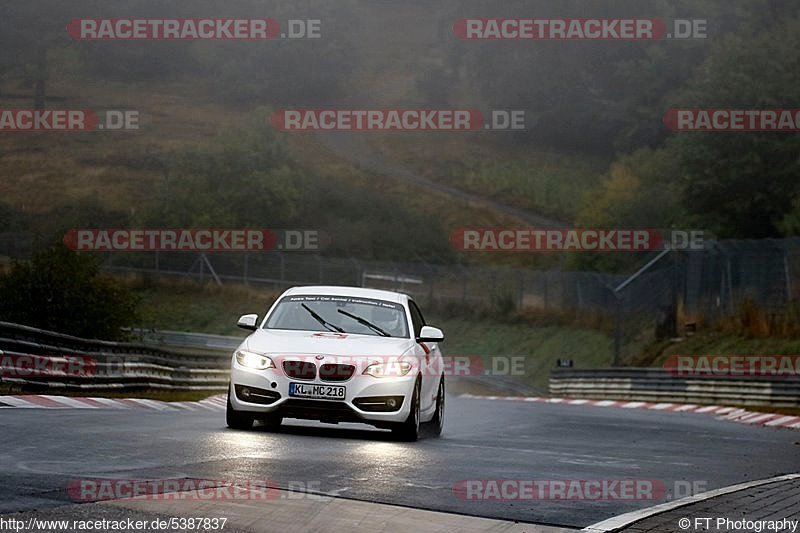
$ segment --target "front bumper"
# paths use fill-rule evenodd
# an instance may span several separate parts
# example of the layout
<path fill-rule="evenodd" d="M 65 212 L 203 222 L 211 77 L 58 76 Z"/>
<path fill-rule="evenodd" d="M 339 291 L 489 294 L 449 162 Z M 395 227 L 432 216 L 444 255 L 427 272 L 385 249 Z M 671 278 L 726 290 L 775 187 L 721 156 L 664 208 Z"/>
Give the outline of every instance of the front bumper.
<path fill-rule="evenodd" d="M 369 375 L 356 374 L 344 381 L 322 381 L 318 376 L 312 380 L 291 379 L 279 368 L 256 370 L 239 365 L 235 358 L 232 362 L 230 402 L 234 410 L 250 412 L 255 415 L 268 415 L 315 420 L 332 423 L 345 422 L 360 422 L 386 428 L 394 423 L 406 421 L 410 412 L 410 398 L 413 392 L 415 376 L 411 374 L 406 376 L 377 378 Z M 330 400 L 289 397 L 289 382 L 317 385 L 334 385 L 347 387 L 344 400 Z M 391 397 L 399 408 L 389 411 L 378 404 Z"/>

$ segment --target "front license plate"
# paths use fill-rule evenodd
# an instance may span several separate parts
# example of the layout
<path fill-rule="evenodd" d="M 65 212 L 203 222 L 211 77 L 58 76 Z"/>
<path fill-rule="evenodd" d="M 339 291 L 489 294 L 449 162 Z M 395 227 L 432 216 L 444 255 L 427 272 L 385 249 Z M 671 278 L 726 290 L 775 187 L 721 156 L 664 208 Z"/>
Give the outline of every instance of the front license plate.
<path fill-rule="evenodd" d="M 289 387 L 289 396 L 293 397 L 338 400 L 345 400 L 346 386 L 321 385 L 290 382 Z"/>

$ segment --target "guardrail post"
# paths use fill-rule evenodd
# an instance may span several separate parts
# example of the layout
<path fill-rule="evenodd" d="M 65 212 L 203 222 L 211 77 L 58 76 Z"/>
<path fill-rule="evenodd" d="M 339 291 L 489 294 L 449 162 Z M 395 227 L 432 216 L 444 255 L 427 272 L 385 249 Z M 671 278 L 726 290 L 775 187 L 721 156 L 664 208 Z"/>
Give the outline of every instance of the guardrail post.
<path fill-rule="evenodd" d="M 549 272 L 547 271 L 543 273 L 543 289 L 544 309 L 547 310 L 549 309 L 549 288 L 548 284 Z"/>
<path fill-rule="evenodd" d="M 621 365 L 622 324 L 623 314 L 622 302 L 620 296 L 616 292 L 612 292 L 612 294 L 615 298 L 615 308 L 614 331 L 614 354 L 612 366 L 616 367 Z"/>
<path fill-rule="evenodd" d="M 354 271 L 355 286 L 359 286 L 359 282 L 363 288 L 363 271 L 360 267 L 359 261 L 351 257 L 350 261 L 353 265 Z"/>
<path fill-rule="evenodd" d="M 792 301 L 792 288 L 791 275 L 789 267 L 788 254 L 784 248 L 783 259 L 784 273 L 785 279 L 787 298 L 787 302 Z"/>

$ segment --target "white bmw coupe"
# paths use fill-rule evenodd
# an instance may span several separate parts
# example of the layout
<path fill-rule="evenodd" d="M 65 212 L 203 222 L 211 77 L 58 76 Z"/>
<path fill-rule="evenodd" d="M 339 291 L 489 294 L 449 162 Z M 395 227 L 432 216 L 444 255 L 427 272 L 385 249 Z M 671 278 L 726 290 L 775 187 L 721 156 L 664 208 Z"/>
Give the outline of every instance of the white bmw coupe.
<path fill-rule="evenodd" d="M 253 331 L 232 355 L 226 419 L 229 428 L 249 429 L 256 419 L 275 429 L 285 418 L 307 419 L 330 423 L 359 422 L 392 430 L 399 439 L 418 440 L 422 430 L 433 436 L 440 436 L 443 426 L 445 403 L 444 365 L 439 345 L 444 339 L 442 331 L 427 325 L 417 304 L 407 295 L 395 292 L 351 287 L 311 286 L 290 288 L 280 296 L 260 323 L 257 314 L 242 315 L 237 326 Z"/>

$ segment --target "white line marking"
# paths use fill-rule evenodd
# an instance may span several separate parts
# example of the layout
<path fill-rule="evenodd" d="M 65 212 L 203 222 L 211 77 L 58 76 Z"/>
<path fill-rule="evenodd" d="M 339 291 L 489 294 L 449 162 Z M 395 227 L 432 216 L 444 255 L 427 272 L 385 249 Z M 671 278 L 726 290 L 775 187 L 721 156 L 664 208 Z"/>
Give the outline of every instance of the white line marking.
<path fill-rule="evenodd" d="M 764 424 L 766 426 L 775 426 L 784 424 L 796 419 L 796 420 L 800 421 L 800 418 L 793 416 L 784 416 L 779 418 L 769 421 Z"/>
<path fill-rule="evenodd" d="M 134 398 L 128 398 L 127 401 L 141 406 L 146 408 L 160 411 L 167 410 L 174 410 L 165 406 L 166 404 L 152 400 L 146 399 Z"/>
<path fill-rule="evenodd" d="M 66 407 L 70 407 L 82 409 L 97 409 L 98 407 L 80 401 L 69 397 L 47 395 L 43 395 L 43 397 L 63 405 Z"/>
<path fill-rule="evenodd" d="M 513 397 L 481 396 L 469 394 L 461 394 L 460 398 L 492 400 L 509 400 L 529 402 L 540 402 L 571 405 L 584 405 L 602 407 L 609 407 L 614 406 L 631 409 L 635 408 L 653 410 L 677 412 L 689 412 L 714 415 L 717 420 L 726 420 L 740 423 L 759 424 L 772 427 L 777 426 L 786 427 L 794 429 L 800 427 L 800 423 L 795 425 L 794 421 L 800 422 L 800 417 L 782 417 L 778 414 L 751 412 L 744 409 L 731 407 L 722 407 L 714 405 L 707 406 L 692 404 L 659 403 L 653 404 L 648 402 L 574 399 L 529 397 Z M 210 399 L 200 401 L 205 402 L 210 403 Z M 224 401 L 220 397 L 220 402 Z"/>
<path fill-rule="evenodd" d="M 778 415 L 772 414 L 762 414 L 759 416 L 757 416 L 753 418 L 748 419 L 747 422 L 749 424 L 757 424 L 776 417 Z"/>
<path fill-rule="evenodd" d="M 728 414 L 724 418 L 728 420 L 736 420 L 738 421 L 749 416 L 753 415 L 753 413 L 746 411 L 737 411 Z"/>
<path fill-rule="evenodd" d="M 13 407 L 22 408 L 33 408 L 42 407 L 37 404 L 32 403 L 19 398 L 17 398 L 10 396 L 0 396 L 0 402 L 7 404 Z"/>
<path fill-rule="evenodd" d="M 126 405 L 122 402 L 113 399 L 96 397 L 93 397 L 89 399 L 99 402 L 113 409 L 130 409 L 130 406 Z"/>
<path fill-rule="evenodd" d="M 796 473 L 767 479 L 748 482 L 709 491 L 670 502 L 616 516 L 589 526 L 581 530 L 594 533 L 605 533 L 617 530 L 654 515 L 666 512 L 674 509 L 719 496 L 761 485 L 800 478 L 800 473 Z"/>
<path fill-rule="evenodd" d="M 745 422 L 750 423 L 757 418 L 758 418 L 764 415 L 763 413 L 749 413 L 741 417 L 737 420 L 740 422 Z"/>
<path fill-rule="evenodd" d="M 624 404 L 620 407 L 628 409 L 633 408 L 638 408 L 646 404 L 644 403 L 646 402 L 631 402 Z"/>
<path fill-rule="evenodd" d="M 602 400 L 604 401 L 599 401 L 593 404 L 596 406 L 605 407 L 616 405 L 617 403 L 616 401 L 606 400 Z"/>
<path fill-rule="evenodd" d="M 719 408 L 718 406 L 707 406 L 696 410 L 695 412 L 700 413 L 708 413 L 713 411 Z"/>
<path fill-rule="evenodd" d="M 651 407 L 651 409 L 656 410 L 662 410 L 667 409 L 675 405 L 672 403 L 659 403 Z"/>

